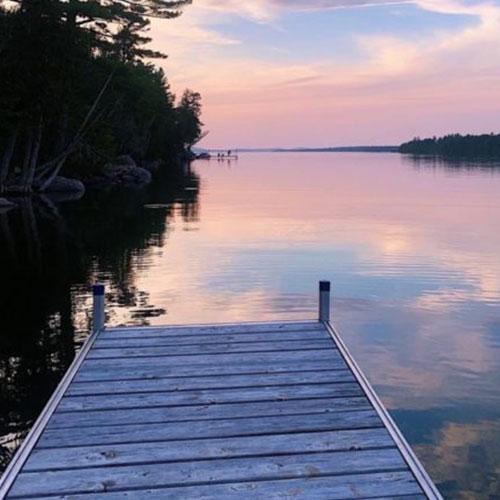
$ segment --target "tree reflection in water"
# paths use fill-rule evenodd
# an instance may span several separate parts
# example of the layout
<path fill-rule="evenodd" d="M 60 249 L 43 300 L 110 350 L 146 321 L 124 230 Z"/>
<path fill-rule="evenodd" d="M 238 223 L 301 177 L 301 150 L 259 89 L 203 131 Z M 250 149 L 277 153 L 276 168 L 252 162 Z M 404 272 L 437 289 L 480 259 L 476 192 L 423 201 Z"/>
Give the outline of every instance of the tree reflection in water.
<path fill-rule="evenodd" d="M 456 174 L 463 174 L 465 171 L 475 175 L 479 171 L 495 175 L 500 174 L 500 160 L 496 159 L 479 159 L 457 158 L 449 158 L 437 156 L 415 155 L 401 155 L 404 164 L 408 164 L 418 170 L 432 169 L 435 170 L 442 170 L 451 175 Z"/>
<path fill-rule="evenodd" d="M 145 191 L 87 194 L 83 200 L 63 203 L 47 197 L 15 199 L 16 207 L 0 214 L 0 267 L 2 274 L 2 289 L 0 303 L 0 469 L 4 468 L 27 433 L 69 365 L 89 330 L 90 284 L 98 279 L 107 285 L 107 298 L 113 314 L 125 307 L 128 312 L 128 321 L 146 325 L 147 318 L 165 312 L 150 305 L 148 294 L 135 286 L 138 270 L 152 248 L 164 246 L 170 220 L 177 213 L 187 222 L 197 221 L 199 178 L 187 167 L 177 173 L 158 180 Z"/>

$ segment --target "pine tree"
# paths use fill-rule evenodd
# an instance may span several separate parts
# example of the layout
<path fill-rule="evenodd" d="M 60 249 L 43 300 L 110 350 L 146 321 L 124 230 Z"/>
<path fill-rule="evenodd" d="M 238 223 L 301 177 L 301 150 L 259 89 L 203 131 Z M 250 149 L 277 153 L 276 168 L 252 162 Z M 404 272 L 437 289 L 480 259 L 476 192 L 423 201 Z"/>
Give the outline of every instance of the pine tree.
<path fill-rule="evenodd" d="M 102 156 L 106 154 L 97 150 L 104 144 L 111 154 L 123 151 L 127 144 L 141 143 L 132 150 L 144 155 L 148 151 L 153 125 L 164 131 L 173 143 L 185 143 L 182 133 L 168 129 L 181 127 L 175 119 L 174 100 L 162 75 L 150 64 L 142 60 L 166 56 L 146 48 L 151 39 L 146 34 L 152 18 L 172 19 L 180 15 L 182 7 L 190 4 L 191 0 L 0 0 L 0 138 L 0 192 L 9 181 L 25 192 L 34 188 L 44 190 L 59 173 L 69 156 L 84 149 Z M 99 129 L 103 133 L 90 135 L 91 130 Z M 159 144 L 162 138 L 155 138 L 155 144 Z"/>

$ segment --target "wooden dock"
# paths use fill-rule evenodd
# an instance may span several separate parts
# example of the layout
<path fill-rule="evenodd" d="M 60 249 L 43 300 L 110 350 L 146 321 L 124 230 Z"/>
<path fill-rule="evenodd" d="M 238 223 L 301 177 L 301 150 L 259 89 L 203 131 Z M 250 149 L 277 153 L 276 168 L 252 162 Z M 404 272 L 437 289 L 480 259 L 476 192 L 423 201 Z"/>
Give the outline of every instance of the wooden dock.
<path fill-rule="evenodd" d="M 0 498 L 131 499 L 135 498 L 174 499 L 339 499 L 362 498 L 441 499 L 440 494 L 413 453 L 329 321 L 329 283 L 320 284 L 320 321 L 251 323 L 228 325 L 103 328 L 103 288 L 96 287 L 94 330 L 0 481 Z"/>

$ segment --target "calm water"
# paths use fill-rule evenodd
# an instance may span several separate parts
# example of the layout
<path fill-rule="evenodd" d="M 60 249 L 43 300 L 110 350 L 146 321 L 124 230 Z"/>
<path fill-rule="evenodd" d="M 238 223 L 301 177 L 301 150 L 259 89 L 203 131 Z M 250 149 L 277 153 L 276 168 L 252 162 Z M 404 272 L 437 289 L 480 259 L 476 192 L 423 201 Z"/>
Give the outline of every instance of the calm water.
<path fill-rule="evenodd" d="M 109 319 L 110 324 L 147 324 L 312 318 L 316 315 L 318 279 L 327 278 L 334 282 L 334 316 L 336 325 L 440 489 L 449 498 L 500 498 L 500 165 L 447 165 L 382 154 L 247 154 L 236 163 L 196 162 L 192 171 L 160 183 L 141 195 L 123 194 L 117 197 L 89 197 L 79 202 L 59 204 L 39 199 L 0 216 L 2 292 L 1 300 L 0 373 L 2 377 L 0 429 L 4 465 L 72 359 L 88 328 L 89 284 L 98 278 L 108 285 Z"/>

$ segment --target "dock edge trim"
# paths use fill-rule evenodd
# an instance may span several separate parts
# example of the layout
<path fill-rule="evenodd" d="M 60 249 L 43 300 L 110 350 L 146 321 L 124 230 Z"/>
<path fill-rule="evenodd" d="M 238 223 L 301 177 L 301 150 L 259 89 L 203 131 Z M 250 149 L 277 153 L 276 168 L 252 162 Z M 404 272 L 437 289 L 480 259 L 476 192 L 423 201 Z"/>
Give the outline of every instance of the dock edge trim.
<path fill-rule="evenodd" d="M 346 362 L 351 370 L 391 436 L 395 442 L 404 459 L 408 465 L 416 480 L 423 490 L 426 496 L 431 500 L 443 500 L 443 498 L 432 480 L 399 429 L 368 380 L 349 351 L 346 345 L 331 323 L 332 322 L 324 322 L 325 327 L 337 345 Z"/>
<path fill-rule="evenodd" d="M 101 330 L 88 337 L 77 354 L 37 419 L 26 437 L 10 462 L 0 479 L 0 500 L 5 499 L 23 467 L 46 427 L 51 417 L 79 369 L 91 347 L 102 330 Z"/>

